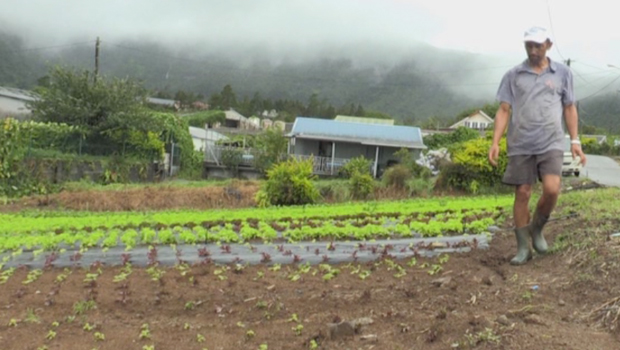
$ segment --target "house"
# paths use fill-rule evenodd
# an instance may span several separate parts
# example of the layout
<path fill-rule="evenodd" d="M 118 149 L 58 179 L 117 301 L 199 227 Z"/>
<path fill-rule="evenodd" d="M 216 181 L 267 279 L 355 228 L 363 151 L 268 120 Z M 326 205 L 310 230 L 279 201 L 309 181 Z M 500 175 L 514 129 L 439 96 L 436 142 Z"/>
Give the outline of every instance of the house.
<path fill-rule="evenodd" d="M 334 120 L 344 122 L 366 123 L 375 124 L 390 125 L 394 125 L 394 120 L 392 119 L 369 118 L 352 116 L 338 115 L 334 118 Z"/>
<path fill-rule="evenodd" d="M 454 124 L 449 127 L 451 129 L 455 129 L 459 127 L 465 127 L 478 130 L 484 130 L 493 124 L 494 120 L 481 110 L 480 110 Z"/>
<path fill-rule="evenodd" d="M 247 125 L 246 123 L 247 128 L 256 130 L 260 128 L 260 122 L 261 122 L 260 118 L 256 117 L 257 116 L 253 116 L 249 118 L 248 119 Z"/>
<path fill-rule="evenodd" d="M 28 103 L 36 100 L 38 96 L 32 92 L 14 88 L 4 87 L 0 87 L 0 117 L 4 117 L 9 116 L 18 118 L 24 116 L 30 115 L 32 111 L 28 108 Z"/>
<path fill-rule="evenodd" d="M 315 118 L 297 117 L 293 125 L 291 132 L 286 135 L 290 140 L 288 153 L 300 159 L 314 158 L 314 173 L 322 175 L 337 175 L 340 168 L 351 159 L 362 156 L 372 161 L 372 173 L 375 178 L 381 175 L 387 167 L 399 161 L 393 154 L 403 148 L 409 149 L 415 158 L 419 157 L 421 150 L 426 149 L 422 137 L 421 129 L 416 127 L 365 123 L 357 123 Z"/>
<path fill-rule="evenodd" d="M 261 115 L 262 117 L 267 118 L 273 119 L 278 117 L 278 114 L 276 110 L 274 109 L 270 109 L 272 110 L 264 110 Z"/>
<path fill-rule="evenodd" d="M 190 126 L 189 131 L 196 151 L 206 152 L 209 148 L 215 145 L 217 141 L 222 140 L 227 140 L 228 137 L 220 133 L 210 129 L 207 129 Z"/>
<path fill-rule="evenodd" d="M 265 130 L 271 128 L 273 124 L 273 121 L 269 119 L 262 119 L 260 122 L 260 126 L 262 130 Z"/>
<path fill-rule="evenodd" d="M 233 109 L 229 110 L 225 111 L 225 120 L 223 124 L 224 127 L 235 128 L 242 128 L 247 125 L 249 119 L 239 113 Z"/>

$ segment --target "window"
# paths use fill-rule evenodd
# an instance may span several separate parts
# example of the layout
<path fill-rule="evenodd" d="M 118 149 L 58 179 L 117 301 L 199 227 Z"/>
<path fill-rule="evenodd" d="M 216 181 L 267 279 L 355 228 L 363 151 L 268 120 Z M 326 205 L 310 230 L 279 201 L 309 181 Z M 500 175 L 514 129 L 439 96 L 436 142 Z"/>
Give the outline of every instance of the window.
<path fill-rule="evenodd" d="M 473 129 L 477 129 L 478 127 L 478 122 L 472 122 L 472 127 Z"/>

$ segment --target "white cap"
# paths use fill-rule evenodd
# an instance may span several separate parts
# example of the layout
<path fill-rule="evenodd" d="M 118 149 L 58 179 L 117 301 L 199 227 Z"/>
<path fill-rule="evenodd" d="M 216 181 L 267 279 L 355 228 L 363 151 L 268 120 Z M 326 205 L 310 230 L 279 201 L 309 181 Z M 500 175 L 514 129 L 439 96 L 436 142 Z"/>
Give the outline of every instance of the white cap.
<path fill-rule="evenodd" d="M 526 30 L 524 34 L 524 42 L 530 41 L 535 42 L 541 44 L 547 41 L 547 40 L 552 41 L 550 35 L 546 29 L 542 27 L 536 26 L 535 26 Z"/>

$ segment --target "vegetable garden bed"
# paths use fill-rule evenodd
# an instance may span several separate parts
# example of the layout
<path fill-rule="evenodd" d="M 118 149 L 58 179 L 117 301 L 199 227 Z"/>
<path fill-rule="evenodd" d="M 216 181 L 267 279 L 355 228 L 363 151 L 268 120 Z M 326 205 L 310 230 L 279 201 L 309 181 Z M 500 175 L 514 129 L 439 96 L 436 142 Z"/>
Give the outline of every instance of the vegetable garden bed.
<path fill-rule="evenodd" d="M 24 264 L 47 265 L 69 265 L 86 256 L 85 261 L 105 261 L 109 264 L 119 264 L 130 257 L 134 263 L 145 264 L 159 251 L 161 261 L 196 261 L 214 259 L 223 262 L 269 262 L 273 260 L 306 261 L 318 262 L 333 259 L 342 261 L 344 256 L 354 259 L 372 259 L 377 253 L 393 255 L 431 250 L 439 248 L 455 251 L 486 242 L 485 232 L 504 217 L 505 209 L 512 201 L 511 195 L 502 197 L 422 199 L 386 202 L 352 203 L 327 206 L 319 206 L 207 211 L 186 211 L 139 213 L 37 212 L 0 215 L 0 252 L 3 265 L 10 266 Z"/>

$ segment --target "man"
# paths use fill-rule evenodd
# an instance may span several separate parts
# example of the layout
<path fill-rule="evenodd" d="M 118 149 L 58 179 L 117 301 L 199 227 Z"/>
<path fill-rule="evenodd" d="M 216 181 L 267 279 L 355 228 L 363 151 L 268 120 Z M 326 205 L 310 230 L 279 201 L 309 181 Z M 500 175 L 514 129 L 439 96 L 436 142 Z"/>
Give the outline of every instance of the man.
<path fill-rule="evenodd" d="M 579 157 L 583 166 L 586 162 L 586 157 L 582 151 L 578 136 L 578 117 L 573 90 L 573 75 L 568 67 L 547 57 L 547 53 L 552 46 L 552 41 L 546 30 L 540 27 L 534 27 L 527 30 L 524 35 L 524 43 L 527 56 L 526 60 L 506 73 L 501 81 L 497 94 L 500 106 L 496 114 L 492 145 L 489 151 L 488 157 L 491 164 L 497 167 L 497 159 L 499 155 L 499 142 L 508 126 L 507 141 L 507 153 L 509 161 L 503 179 L 504 183 L 515 186 L 514 217 L 517 253 L 511 261 L 513 265 L 523 265 L 533 256 L 528 243 L 531 237 L 533 247 L 539 254 L 543 254 L 549 249 L 542 230 L 555 206 L 561 187 L 562 166 L 565 138 L 562 123 L 563 116 L 571 141 L 571 150 L 573 157 Z M 538 180 L 542 181 L 543 192 L 530 223 L 529 202 L 533 186 Z"/>

